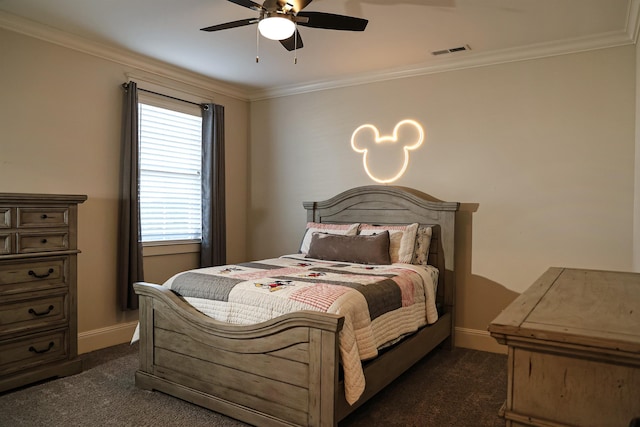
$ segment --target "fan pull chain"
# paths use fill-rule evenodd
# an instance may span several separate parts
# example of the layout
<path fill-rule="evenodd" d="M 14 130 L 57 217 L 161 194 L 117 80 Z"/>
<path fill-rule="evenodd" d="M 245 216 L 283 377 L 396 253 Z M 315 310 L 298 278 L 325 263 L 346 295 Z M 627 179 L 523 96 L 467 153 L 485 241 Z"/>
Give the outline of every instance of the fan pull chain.
<path fill-rule="evenodd" d="M 259 63 L 259 44 L 260 36 L 258 28 L 256 26 L 256 63 Z"/>
<path fill-rule="evenodd" d="M 294 65 L 297 65 L 297 45 L 298 33 L 297 22 L 295 23 L 294 40 Z"/>

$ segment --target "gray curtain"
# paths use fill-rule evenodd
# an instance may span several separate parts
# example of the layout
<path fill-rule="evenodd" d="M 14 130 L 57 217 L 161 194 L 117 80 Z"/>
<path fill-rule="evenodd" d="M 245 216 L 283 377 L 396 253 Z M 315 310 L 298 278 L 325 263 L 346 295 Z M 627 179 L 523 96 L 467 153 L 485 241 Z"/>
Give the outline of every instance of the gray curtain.
<path fill-rule="evenodd" d="M 122 125 L 121 170 L 118 227 L 117 274 L 118 301 L 122 310 L 133 310 L 138 309 L 138 298 L 133 289 L 133 283 L 144 280 L 143 271 L 142 244 L 140 240 L 140 218 L 138 198 L 139 169 L 138 165 L 139 153 L 138 120 L 138 91 L 135 81 L 123 85 L 124 91 Z"/>
<path fill-rule="evenodd" d="M 224 107 L 216 104 L 202 104 L 202 222 L 201 258 L 200 267 L 207 267 L 226 264 L 226 227 L 225 204 L 225 174 Z"/>

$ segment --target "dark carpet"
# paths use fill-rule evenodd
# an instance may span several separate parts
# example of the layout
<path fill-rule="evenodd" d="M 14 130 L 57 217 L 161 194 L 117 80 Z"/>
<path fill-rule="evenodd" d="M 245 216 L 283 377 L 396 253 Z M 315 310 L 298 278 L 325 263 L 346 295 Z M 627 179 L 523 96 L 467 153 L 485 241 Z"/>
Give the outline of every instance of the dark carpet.
<path fill-rule="evenodd" d="M 138 363 L 137 346 L 125 344 L 83 355 L 85 371 L 74 376 L 52 380 L 0 394 L 0 426 L 189 426 L 238 427 L 246 424 L 158 392 L 143 391 L 135 388 L 134 375 Z M 408 426 L 504 427 L 504 420 L 498 417 L 498 412 L 506 397 L 506 356 L 466 349 L 457 348 L 452 351 L 437 349 L 418 363 L 376 396 L 340 423 L 339 427 Z"/>

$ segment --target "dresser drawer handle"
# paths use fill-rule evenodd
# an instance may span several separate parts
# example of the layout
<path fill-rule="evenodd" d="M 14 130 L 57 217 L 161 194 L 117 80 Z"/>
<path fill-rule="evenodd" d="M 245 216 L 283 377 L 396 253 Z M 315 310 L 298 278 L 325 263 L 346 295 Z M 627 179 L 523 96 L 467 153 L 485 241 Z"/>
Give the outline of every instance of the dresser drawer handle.
<path fill-rule="evenodd" d="M 40 354 L 45 353 L 51 350 L 54 346 L 54 342 L 50 342 L 47 348 L 42 350 L 38 350 L 34 347 L 33 346 L 29 347 L 29 351 L 35 353 Z"/>
<path fill-rule="evenodd" d="M 49 268 L 47 273 L 40 275 L 36 273 L 32 270 L 29 270 L 28 273 L 29 275 L 39 279 L 46 278 L 51 275 L 54 271 L 54 269 L 53 268 Z"/>
<path fill-rule="evenodd" d="M 46 311 L 42 312 L 37 312 L 32 308 L 29 309 L 28 312 L 33 315 L 38 316 L 44 316 L 50 314 L 54 307 L 53 305 L 50 305 Z"/>
<path fill-rule="evenodd" d="M 44 244 L 46 244 L 48 240 L 46 238 L 42 238 L 44 239 L 41 239 L 41 243 Z"/>
<path fill-rule="evenodd" d="M 47 219 L 48 217 L 48 215 L 46 214 L 42 214 L 41 217 L 41 219 Z"/>

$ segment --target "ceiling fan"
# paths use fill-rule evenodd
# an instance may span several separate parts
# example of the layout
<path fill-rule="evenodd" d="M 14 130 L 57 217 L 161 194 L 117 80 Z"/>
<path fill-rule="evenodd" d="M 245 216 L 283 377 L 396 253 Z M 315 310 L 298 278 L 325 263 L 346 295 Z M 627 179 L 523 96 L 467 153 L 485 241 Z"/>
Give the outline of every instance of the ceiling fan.
<path fill-rule="evenodd" d="M 328 13 L 303 11 L 313 0 L 265 0 L 262 5 L 250 0 L 227 0 L 233 3 L 259 12 L 259 17 L 246 19 L 215 25 L 200 30 L 210 32 L 250 25 L 258 23 L 258 30 L 263 36 L 280 42 L 288 51 L 303 48 L 303 43 L 301 37 L 295 26 L 300 25 L 315 28 L 350 31 L 364 31 L 369 20 L 359 18 Z"/>

